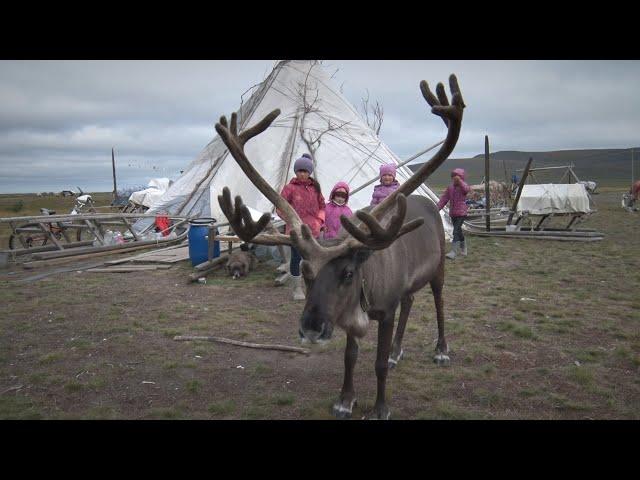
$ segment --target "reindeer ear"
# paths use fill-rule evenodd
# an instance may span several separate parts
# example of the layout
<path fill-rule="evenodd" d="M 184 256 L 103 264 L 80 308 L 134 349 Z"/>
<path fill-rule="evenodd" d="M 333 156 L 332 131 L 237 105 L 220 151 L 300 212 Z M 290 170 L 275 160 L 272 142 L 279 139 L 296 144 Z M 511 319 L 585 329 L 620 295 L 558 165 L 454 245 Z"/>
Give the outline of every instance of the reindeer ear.
<path fill-rule="evenodd" d="M 357 266 L 359 266 L 365 262 L 371 255 L 374 251 L 367 249 L 358 249 L 354 255 L 354 259 L 356 263 Z"/>

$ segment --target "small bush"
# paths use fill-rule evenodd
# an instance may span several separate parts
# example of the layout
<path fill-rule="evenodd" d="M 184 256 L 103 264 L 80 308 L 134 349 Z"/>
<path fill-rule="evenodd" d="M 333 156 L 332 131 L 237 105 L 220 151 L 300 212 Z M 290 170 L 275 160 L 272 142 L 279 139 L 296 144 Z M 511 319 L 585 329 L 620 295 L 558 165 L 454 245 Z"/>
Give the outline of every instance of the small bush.
<path fill-rule="evenodd" d="M 24 207 L 24 202 L 21 200 L 19 200 L 10 207 L 9 209 L 14 212 L 20 212 Z"/>

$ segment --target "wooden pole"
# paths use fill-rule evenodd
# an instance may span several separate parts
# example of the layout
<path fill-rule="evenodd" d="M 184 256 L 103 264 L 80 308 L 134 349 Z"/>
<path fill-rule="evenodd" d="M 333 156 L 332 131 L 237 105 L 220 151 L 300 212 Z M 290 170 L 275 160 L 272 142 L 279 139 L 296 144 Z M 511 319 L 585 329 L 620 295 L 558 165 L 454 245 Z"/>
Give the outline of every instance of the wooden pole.
<path fill-rule="evenodd" d="M 112 162 L 113 182 L 113 200 L 115 201 L 117 197 L 116 177 L 115 168 L 115 163 L 114 148 L 112 148 Z"/>
<path fill-rule="evenodd" d="M 507 225 L 511 225 L 512 220 L 517 207 L 518 202 L 520 197 L 529 172 L 530 166 L 532 162 L 532 157 L 530 157 L 526 165 L 522 178 L 518 187 L 518 190 L 507 221 Z"/>
<path fill-rule="evenodd" d="M 438 146 L 445 142 L 443 140 L 431 146 L 426 149 L 419 152 L 407 159 L 403 161 L 396 165 L 396 168 L 402 167 L 411 161 L 417 158 L 433 149 Z M 362 185 L 350 191 L 350 197 L 364 188 L 378 180 L 379 180 L 379 177 L 376 177 Z"/>
<path fill-rule="evenodd" d="M 213 259 L 215 243 L 215 231 L 216 227 L 214 223 L 213 225 L 209 227 L 208 236 L 208 259 L 209 263 Z"/>
<path fill-rule="evenodd" d="M 490 187 L 489 183 L 490 179 L 490 169 L 489 148 L 489 144 L 488 135 L 485 135 L 485 209 L 486 231 L 490 231 Z"/>
<path fill-rule="evenodd" d="M 189 341 L 198 340 L 230 344 L 245 347 L 259 349 L 279 350 L 299 353 L 307 355 L 311 352 L 310 351 L 302 348 L 283 345 L 271 344 L 262 344 L 252 343 L 212 336 L 200 336 L 185 335 L 181 336 L 175 336 L 172 340 L 179 341 Z"/>

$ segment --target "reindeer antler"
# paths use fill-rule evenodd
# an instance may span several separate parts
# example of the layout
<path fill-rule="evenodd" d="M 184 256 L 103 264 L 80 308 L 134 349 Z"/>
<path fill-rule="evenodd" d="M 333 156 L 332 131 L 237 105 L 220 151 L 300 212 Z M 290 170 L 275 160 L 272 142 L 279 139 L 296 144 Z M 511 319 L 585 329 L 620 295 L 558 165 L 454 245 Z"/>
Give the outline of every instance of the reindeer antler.
<path fill-rule="evenodd" d="M 406 197 L 401 194 L 396 197 L 396 212 L 389 222 L 387 227 L 383 227 L 377 219 L 372 215 L 362 210 L 357 211 L 356 215 L 368 228 L 368 232 L 357 227 L 350 219 L 343 215 L 340 218 L 342 226 L 360 243 L 370 249 L 376 250 L 386 248 L 398 238 L 405 234 L 410 232 L 419 227 L 424 223 L 424 218 L 418 218 L 403 224 L 406 213 Z M 358 246 L 351 244 L 352 247 Z"/>
<path fill-rule="evenodd" d="M 452 74 L 449 78 L 449 83 L 452 96 L 450 105 L 442 83 L 438 83 L 436 89 L 437 96 L 432 93 L 427 82 L 423 80 L 420 84 L 420 89 L 424 98 L 431 107 L 431 112 L 441 117 L 448 129 L 447 135 L 444 142 L 434 156 L 419 169 L 405 182 L 370 212 L 375 218 L 380 219 L 395 203 L 395 197 L 401 194 L 407 196 L 417 189 L 450 155 L 458 141 L 465 106 L 456 76 Z"/>
<path fill-rule="evenodd" d="M 272 235 L 260 233 L 269 222 L 270 216 L 267 212 L 256 222 L 252 219 L 249 209 L 243 204 L 241 197 L 237 196 L 233 206 L 229 189 L 225 187 L 218 198 L 220 205 L 236 234 L 245 241 L 270 245 L 295 245 L 304 259 L 303 270 L 311 274 L 329 260 L 358 248 L 385 249 L 399 237 L 416 229 L 424 223 L 424 219 L 419 218 L 403 224 L 407 206 L 406 197 L 419 187 L 448 157 L 456 145 L 460 132 L 463 110 L 465 106 L 455 75 L 451 75 L 449 79 L 452 96 L 450 104 L 442 83 L 437 84 L 435 96 L 425 80 L 420 83 L 420 88 L 425 99 L 431 107 L 432 113 L 441 117 L 448 129 L 446 140 L 436 154 L 395 191 L 368 213 L 359 209 L 356 213 L 359 224 L 341 215 L 341 223 L 350 236 L 333 246 L 320 245 L 307 225 L 303 224 L 293 207 L 264 180 L 251 164 L 244 153 L 244 146 L 250 139 L 266 130 L 280 113 L 280 110 L 274 110 L 252 127 L 238 134 L 236 113 L 232 113 L 230 125 L 223 115 L 215 128 L 237 163 L 252 182 L 278 210 L 291 229 L 290 236 L 280 234 Z M 384 228 L 381 223 L 387 212 L 395 206 L 396 211 Z"/>

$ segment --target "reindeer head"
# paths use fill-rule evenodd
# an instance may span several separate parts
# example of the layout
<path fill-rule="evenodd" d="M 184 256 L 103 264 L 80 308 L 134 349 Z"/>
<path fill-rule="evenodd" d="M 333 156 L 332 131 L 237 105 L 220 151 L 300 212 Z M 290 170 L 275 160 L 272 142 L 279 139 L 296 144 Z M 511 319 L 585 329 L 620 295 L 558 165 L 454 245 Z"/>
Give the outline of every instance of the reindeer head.
<path fill-rule="evenodd" d="M 448 129 L 446 139 L 436 154 L 395 191 L 371 210 L 365 209 L 357 211 L 354 220 L 341 216 L 341 221 L 344 231 L 338 240 L 320 242 L 313 237 L 310 228 L 302 222 L 292 206 L 264 180 L 251 164 L 244 153 L 244 146 L 247 141 L 267 129 L 279 114 L 281 110 L 274 110 L 254 126 L 238 134 L 236 113 L 232 113 L 230 125 L 224 116 L 214 127 L 237 163 L 252 182 L 271 202 L 290 227 L 290 235 L 261 233 L 271 218 L 266 212 L 256 223 L 252 218 L 249 210 L 238 195 L 233 204 L 229 190 L 226 186 L 218 199 L 221 207 L 236 235 L 246 242 L 269 245 L 284 245 L 295 246 L 303 258 L 301 269 L 307 288 L 307 299 L 300 323 L 300 331 L 303 337 L 315 342 L 320 337 L 329 335 L 335 323 L 345 326 L 344 317 L 351 315 L 365 315 L 362 309 L 357 308 L 361 285 L 361 268 L 373 251 L 385 249 L 401 236 L 410 232 L 421 226 L 424 221 L 421 217 L 404 224 L 407 206 L 406 197 L 422 184 L 449 156 L 456 144 L 459 136 L 464 105 L 456 77 L 452 74 L 449 81 L 453 99 L 450 105 L 442 84 L 438 84 L 434 95 L 424 80 L 420 84 L 422 94 L 431 107 L 432 113 L 441 117 Z"/>

